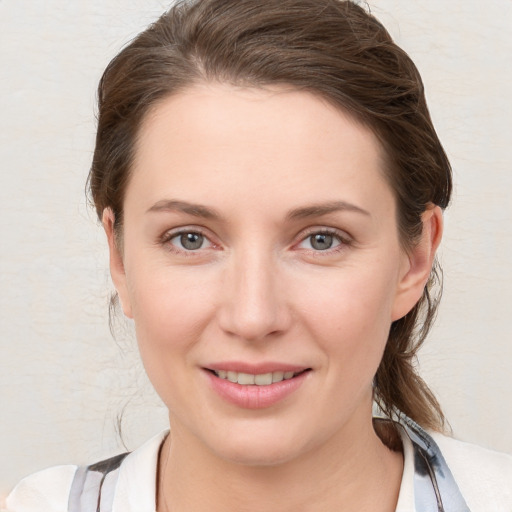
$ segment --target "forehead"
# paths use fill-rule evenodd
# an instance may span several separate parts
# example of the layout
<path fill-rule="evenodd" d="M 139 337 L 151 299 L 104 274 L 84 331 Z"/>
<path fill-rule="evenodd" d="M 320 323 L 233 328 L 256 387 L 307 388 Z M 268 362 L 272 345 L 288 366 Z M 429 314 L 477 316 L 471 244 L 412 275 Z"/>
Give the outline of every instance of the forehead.
<path fill-rule="evenodd" d="M 275 87 L 270 89 L 242 88 L 221 84 L 196 86 L 164 99 L 152 109 L 142 124 L 136 146 L 132 180 L 138 186 L 128 187 L 127 194 L 146 194 L 148 201 L 157 202 L 166 191 L 174 197 L 178 194 L 185 199 L 207 203 L 220 190 L 227 198 L 233 195 L 269 196 L 283 204 L 296 202 L 313 203 L 319 200 L 344 200 L 343 195 L 351 195 L 351 201 L 371 201 L 370 195 L 381 192 L 389 196 L 390 191 L 384 176 L 383 149 L 374 134 L 347 114 L 311 93 Z"/>

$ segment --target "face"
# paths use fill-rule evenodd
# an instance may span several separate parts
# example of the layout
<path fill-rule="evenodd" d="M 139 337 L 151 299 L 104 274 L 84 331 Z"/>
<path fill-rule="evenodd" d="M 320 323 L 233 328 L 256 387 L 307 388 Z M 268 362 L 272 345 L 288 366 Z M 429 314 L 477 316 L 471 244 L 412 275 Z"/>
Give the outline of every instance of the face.
<path fill-rule="evenodd" d="M 111 215 L 106 210 L 104 220 L 111 247 L 111 270 L 125 313 L 134 319 L 141 355 L 150 380 L 169 409 L 171 431 L 183 439 L 190 439 L 222 458 L 249 464 L 272 464 L 289 460 L 316 448 L 351 439 L 371 427 L 372 381 L 384 350 L 391 322 L 405 314 L 417 301 L 428 273 L 418 279 L 418 264 L 400 249 L 393 193 L 383 176 L 383 156 L 379 143 L 368 129 L 309 93 L 284 90 L 239 89 L 225 85 L 203 85 L 163 100 L 142 125 L 132 174 L 125 196 L 122 251 L 113 244 Z"/>

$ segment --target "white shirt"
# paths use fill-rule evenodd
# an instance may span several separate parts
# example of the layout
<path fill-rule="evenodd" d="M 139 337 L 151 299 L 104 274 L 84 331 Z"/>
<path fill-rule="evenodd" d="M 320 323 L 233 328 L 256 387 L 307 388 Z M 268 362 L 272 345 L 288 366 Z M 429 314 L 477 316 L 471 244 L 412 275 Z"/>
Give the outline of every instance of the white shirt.
<path fill-rule="evenodd" d="M 492 451 L 470 444 L 461 442 L 440 434 L 430 433 L 440 449 L 469 507 L 472 512 L 512 512 L 512 456 Z M 159 449 L 168 431 L 164 431 L 151 439 L 124 459 L 121 465 L 114 499 L 112 512 L 156 512 L 156 477 Z M 29 476 L 21 481 L 9 495 L 6 502 L 8 512 L 67 512 L 69 492 L 77 466 L 73 465 L 52 467 Z M 396 512 L 416 512 L 414 494 L 414 460 L 412 443 L 404 431 L 402 437 L 404 456 L 404 468 Z"/>

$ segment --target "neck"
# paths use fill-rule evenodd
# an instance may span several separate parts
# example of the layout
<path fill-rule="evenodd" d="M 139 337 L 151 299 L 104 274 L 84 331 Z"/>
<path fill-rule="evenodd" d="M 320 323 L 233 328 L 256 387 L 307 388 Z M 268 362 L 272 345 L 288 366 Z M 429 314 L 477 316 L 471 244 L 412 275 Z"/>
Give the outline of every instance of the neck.
<path fill-rule="evenodd" d="M 172 424 L 172 441 L 169 435 L 162 448 L 160 460 L 160 482 L 158 494 L 158 511 L 165 512 L 219 512 L 227 510 L 236 510 L 246 512 L 259 512 L 266 509 L 275 512 L 335 512 L 362 511 L 381 512 L 391 512 L 395 510 L 403 467 L 402 455 L 387 448 L 380 440 L 373 429 L 370 415 L 363 427 L 359 422 L 355 422 L 321 445 L 289 461 L 270 466 L 247 466 L 221 458 L 199 442 L 194 436 L 178 424 Z"/>

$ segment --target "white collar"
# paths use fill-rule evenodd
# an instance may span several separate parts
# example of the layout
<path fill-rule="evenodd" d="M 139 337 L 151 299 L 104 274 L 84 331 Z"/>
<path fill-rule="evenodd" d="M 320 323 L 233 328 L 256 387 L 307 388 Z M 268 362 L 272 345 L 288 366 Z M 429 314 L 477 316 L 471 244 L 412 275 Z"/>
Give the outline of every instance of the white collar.
<path fill-rule="evenodd" d="M 112 512 L 156 512 L 156 485 L 158 461 L 158 456 L 160 448 L 169 431 L 164 430 L 149 440 L 139 448 L 127 456 L 123 461 L 120 468 L 113 505 Z"/>

